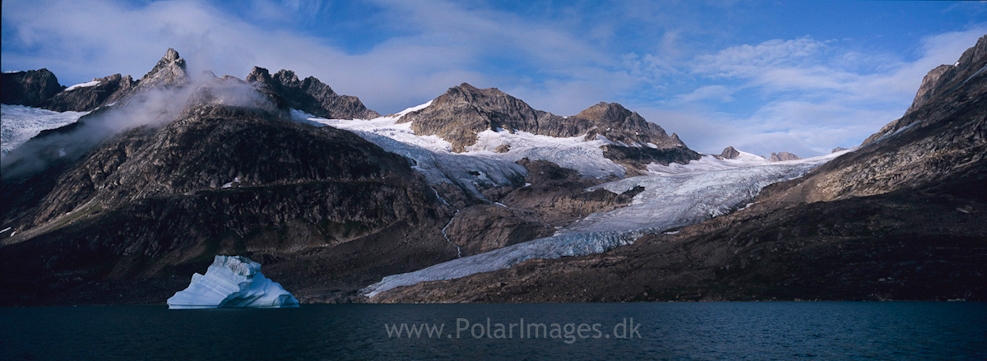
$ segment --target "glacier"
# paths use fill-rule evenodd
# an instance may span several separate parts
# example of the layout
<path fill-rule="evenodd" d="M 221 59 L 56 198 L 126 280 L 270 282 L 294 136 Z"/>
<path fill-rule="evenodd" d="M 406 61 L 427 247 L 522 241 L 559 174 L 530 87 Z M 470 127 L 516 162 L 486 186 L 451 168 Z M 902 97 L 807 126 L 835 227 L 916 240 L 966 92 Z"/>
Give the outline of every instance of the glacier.
<path fill-rule="evenodd" d="M 295 120 L 317 126 L 329 126 L 350 131 L 387 151 L 406 157 L 412 164 L 412 168 L 425 176 L 428 183 L 432 185 L 447 183 L 469 192 L 479 199 L 486 199 L 480 189 L 510 186 L 521 186 L 528 171 L 524 167 L 511 161 L 484 157 L 477 157 L 451 152 L 451 145 L 437 136 L 415 136 L 410 123 L 398 123 L 400 117 L 412 111 L 426 107 L 430 102 L 419 106 L 410 108 L 398 114 L 367 120 L 347 120 L 319 118 L 297 110 L 292 110 L 292 116 Z"/>
<path fill-rule="evenodd" d="M 603 156 L 602 145 L 613 143 L 602 137 L 595 140 L 585 141 L 583 137 L 558 138 L 519 131 L 512 132 L 502 129 L 483 131 L 477 134 L 477 143 L 467 147 L 465 153 L 454 153 L 450 143 L 434 135 L 425 136 L 417 135 L 412 131 L 410 122 L 400 123 L 401 118 L 405 115 L 430 106 L 430 101 L 395 114 L 372 119 L 331 119 L 321 118 L 296 110 L 292 110 L 292 117 L 297 121 L 317 126 L 329 126 L 350 131 L 390 152 L 401 155 L 412 161 L 414 169 L 424 175 L 430 184 L 449 183 L 468 191 L 481 200 L 485 198 L 479 188 L 521 186 L 528 171 L 516 162 L 522 159 L 550 161 L 562 167 L 576 170 L 581 176 L 605 179 L 624 177 L 626 169 Z M 507 152 L 501 153 L 495 149 L 502 145 L 511 146 Z"/>
<path fill-rule="evenodd" d="M 227 256 L 217 255 L 205 274 L 195 273 L 186 289 L 175 293 L 167 302 L 170 309 L 231 308 L 276 308 L 299 307 L 299 301 L 279 284 L 265 277 L 260 271 L 261 265 L 245 257 L 239 256 Z"/>
<path fill-rule="evenodd" d="M 37 135 L 44 130 L 57 128 L 77 121 L 83 116 L 90 112 L 57 112 L 44 109 L 24 106 L 2 104 L 0 108 L 0 116 L 2 120 L 0 124 L 0 154 L 6 154 Z"/>
<path fill-rule="evenodd" d="M 685 165 L 673 164 L 666 166 L 652 164 L 648 166 L 649 174 L 605 183 L 589 189 L 603 188 L 619 194 L 641 185 L 646 189 L 633 198 L 631 205 L 606 212 L 594 213 L 558 231 L 555 235 L 510 246 L 484 253 L 452 260 L 412 272 L 384 277 L 381 281 L 362 289 L 361 293 L 370 298 L 382 292 L 398 287 L 412 285 L 420 282 L 453 279 L 508 268 L 525 260 L 538 258 L 547 259 L 601 253 L 620 246 L 631 244 L 643 235 L 661 232 L 697 223 L 747 206 L 765 185 L 800 177 L 814 168 L 850 150 L 824 156 L 793 161 L 771 163 L 759 157 L 746 153 L 734 160 L 722 160 L 709 155 Z"/>

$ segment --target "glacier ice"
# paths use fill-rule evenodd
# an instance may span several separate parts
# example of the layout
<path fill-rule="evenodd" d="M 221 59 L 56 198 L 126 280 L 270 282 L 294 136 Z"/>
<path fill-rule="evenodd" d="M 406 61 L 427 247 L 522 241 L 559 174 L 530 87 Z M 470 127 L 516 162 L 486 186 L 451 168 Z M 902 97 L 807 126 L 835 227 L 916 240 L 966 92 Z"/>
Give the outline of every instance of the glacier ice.
<path fill-rule="evenodd" d="M 67 124 L 73 123 L 90 112 L 57 112 L 39 108 L 35 108 L 17 105 L 2 104 L 0 108 L 0 114 L 2 114 L 2 122 L 0 122 L 0 152 L 4 154 L 8 153 L 44 130 L 58 128 Z"/>
<path fill-rule="evenodd" d="M 412 285 L 420 282 L 461 278 L 472 274 L 508 268 L 523 261 L 536 258 L 549 259 L 598 253 L 631 243 L 644 234 L 661 232 L 696 223 L 747 206 L 765 185 L 799 177 L 813 168 L 845 153 L 846 151 L 819 157 L 792 161 L 771 163 L 754 155 L 736 160 L 721 160 L 709 155 L 685 165 L 673 164 L 667 166 L 649 165 L 649 174 L 605 183 L 589 189 L 604 188 L 619 194 L 641 185 L 646 189 L 634 197 L 631 205 L 606 212 L 595 213 L 562 229 L 553 236 L 521 243 L 484 253 L 452 260 L 413 272 L 388 276 L 360 292 L 371 298 L 380 293 L 398 287 Z"/>
<path fill-rule="evenodd" d="M 486 199 L 483 195 L 481 189 L 486 188 L 510 186 L 521 186 L 528 171 L 524 167 L 509 160 L 452 153 L 450 144 L 437 136 L 419 136 L 414 134 L 409 123 L 397 123 L 399 117 L 417 108 L 423 108 L 427 103 L 421 106 L 410 108 L 396 115 L 367 120 L 345 120 L 318 118 L 296 110 L 292 111 L 294 119 L 318 126 L 329 126 L 350 131 L 390 152 L 403 156 L 413 163 L 413 169 L 423 174 L 430 184 L 449 183 L 469 192 L 479 199 Z"/>
<path fill-rule="evenodd" d="M 196 272 L 193 276 L 189 286 L 167 300 L 170 309 L 227 308 L 274 308 L 299 307 L 299 301 L 277 283 L 265 277 L 260 271 L 261 265 L 242 256 L 225 256 L 217 255 L 204 276 Z"/>

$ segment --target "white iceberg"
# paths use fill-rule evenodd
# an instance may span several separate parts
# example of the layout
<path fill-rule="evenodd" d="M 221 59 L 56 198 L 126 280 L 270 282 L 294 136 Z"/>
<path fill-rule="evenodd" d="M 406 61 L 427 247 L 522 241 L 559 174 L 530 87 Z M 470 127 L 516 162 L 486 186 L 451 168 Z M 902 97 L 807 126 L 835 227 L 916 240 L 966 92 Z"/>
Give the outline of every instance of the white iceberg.
<path fill-rule="evenodd" d="M 217 255 L 204 276 L 196 272 L 192 277 L 190 285 L 167 300 L 170 309 L 223 308 L 274 308 L 299 307 L 299 301 L 279 284 L 265 277 L 260 271 L 261 265 L 242 256 L 221 256 Z"/>

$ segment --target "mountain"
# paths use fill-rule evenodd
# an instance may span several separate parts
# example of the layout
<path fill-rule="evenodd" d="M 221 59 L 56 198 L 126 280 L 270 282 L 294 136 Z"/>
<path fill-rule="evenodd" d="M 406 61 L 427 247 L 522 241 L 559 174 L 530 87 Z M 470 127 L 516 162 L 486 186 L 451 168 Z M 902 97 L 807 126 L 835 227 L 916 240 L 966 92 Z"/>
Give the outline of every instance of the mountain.
<path fill-rule="evenodd" d="M 122 76 L 118 73 L 110 76 L 95 79 L 90 82 L 68 88 L 56 94 L 40 106 L 50 110 L 61 112 L 70 111 L 91 111 L 101 106 L 113 103 L 121 99 L 133 89 L 136 83 L 130 76 Z"/>
<path fill-rule="evenodd" d="M 63 88 L 58 82 L 57 78 L 50 70 L 44 69 L 20 72 L 2 73 L 2 92 L 0 92 L 0 100 L 3 104 L 16 105 L 22 105 L 36 107 L 42 104 L 49 99 L 62 90 Z"/>
<path fill-rule="evenodd" d="M 719 156 L 722 159 L 734 159 L 740 156 L 740 152 L 733 147 L 729 146 L 723 150 Z"/>
<path fill-rule="evenodd" d="M 774 162 L 786 161 L 797 160 L 802 159 L 802 158 L 794 154 L 786 152 L 782 152 L 778 153 L 771 153 L 771 156 L 769 157 L 769 161 Z"/>
<path fill-rule="evenodd" d="M 306 302 L 347 299 L 347 295 L 385 275 L 413 270 L 456 257 L 456 247 L 446 241 L 441 232 L 451 215 L 422 176 L 413 170 L 406 158 L 390 153 L 350 132 L 329 127 L 317 128 L 293 120 L 285 99 L 231 76 L 192 82 L 184 72 L 184 61 L 172 50 L 117 104 L 104 106 L 68 126 L 44 132 L 4 156 L 2 184 L 2 222 L 4 226 L 0 267 L 5 277 L 0 282 L 0 304 L 159 303 L 184 286 L 192 270 L 202 270 L 216 254 L 240 254 L 262 262 L 268 274 Z M 127 302 L 115 298 L 118 293 L 127 295 Z"/>
<path fill-rule="evenodd" d="M 699 159 L 699 154 L 691 150 L 674 134 L 670 137 L 658 124 L 647 122 L 644 118 L 616 103 L 600 103 L 590 107 L 574 116 L 564 117 L 534 109 L 526 103 L 495 88 L 479 89 L 464 82 L 431 101 L 428 106 L 409 113 L 400 118 L 400 122 L 410 122 L 412 131 L 419 135 L 436 135 L 451 144 L 453 152 L 465 152 L 466 148 L 475 145 L 481 132 L 504 130 L 511 133 L 521 132 L 558 138 L 581 137 L 586 141 L 601 139 L 607 143 L 603 148 L 605 157 L 617 163 L 639 169 L 652 162 L 667 164 L 671 162 L 686 163 L 691 160 Z"/>
<path fill-rule="evenodd" d="M 657 149 L 631 141 L 657 142 L 687 156 L 695 154 L 673 136 L 616 104 L 601 104 L 574 121 L 544 124 L 594 132 L 592 124 L 647 128 L 648 134 L 605 133 L 622 143 L 583 134 L 562 138 L 519 130 L 514 132 L 487 130 L 476 133 L 481 143 L 509 148 L 499 153 L 477 148 L 456 154 L 446 141 L 411 131 L 412 123 L 401 119 L 429 104 L 384 118 L 365 108 L 356 97 L 341 96 L 313 77 L 302 80 L 286 69 L 273 75 L 257 67 L 243 80 L 206 74 L 191 79 L 184 59 L 170 48 L 153 69 L 137 81 L 116 75 L 63 90 L 47 101 L 72 107 L 95 108 L 68 125 L 44 131 L 3 155 L 0 249 L 0 305 L 120 303 L 116 295 L 126 295 L 127 303 L 159 303 L 185 286 L 189 274 L 202 271 L 216 255 L 237 254 L 262 262 L 267 274 L 304 302 L 343 302 L 363 300 L 358 291 L 388 275 L 411 272 L 465 256 L 499 250 L 548 236 L 587 215 L 627 207 L 643 187 L 617 192 L 602 188 L 585 190 L 625 174 L 625 168 L 604 157 L 605 147 Z M 25 118 L 40 109 L 26 107 Z"/>
<path fill-rule="evenodd" d="M 987 226 L 980 220 L 987 211 L 987 193 L 982 185 L 987 178 L 987 118 L 987 76 L 984 72 L 986 35 L 951 68 L 954 76 L 944 76 L 938 67 L 926 79 L 945 83 L 920 89 L 920 102 L 903 117 L 892 122 L 853 151 L 833 154 L 836 158 L 809 171 L 806 176 L 766 186 L 745 209 L 669 232 L 645 235 L 632 244 L 601 253 L 569 258 L 527 260 L 504 269 L 458 278 L 441 278 L 374 294 L 372 302 L 604 302 L 678 300 L 786 300 L 809 299 L 838 300 L 987 300 L 987 244 Z"/>
<path fill-rule="evenodd" d="M 316 116 L 332 119 L 370 119 L 379 117 L 379 114 L 366 108 L 357 97 L 336 94 L 331 88 L 314 77 L 310 77 L 300 80 L 295 73 L 289 70 L 281 70 L 272 76 L 266 68 L 254 67 L 245 80 L 254 84 L 285 99 L 290 107 Z"/>

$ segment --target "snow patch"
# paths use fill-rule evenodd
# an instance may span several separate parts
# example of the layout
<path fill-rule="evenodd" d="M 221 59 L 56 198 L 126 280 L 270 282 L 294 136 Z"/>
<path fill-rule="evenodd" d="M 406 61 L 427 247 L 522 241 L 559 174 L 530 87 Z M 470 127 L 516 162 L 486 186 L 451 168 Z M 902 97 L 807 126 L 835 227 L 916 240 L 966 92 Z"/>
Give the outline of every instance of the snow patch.
<path fill-rule="evenodd" d="M 100 84 L 100 80 L 94 80 L 89 82 L 73 85 L 63 90 L 66 92 L 74 90 L 81 88 L 90 87 L 96 86 Z"/>

